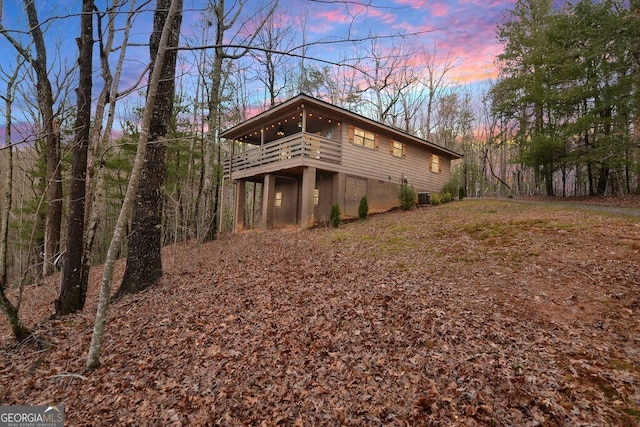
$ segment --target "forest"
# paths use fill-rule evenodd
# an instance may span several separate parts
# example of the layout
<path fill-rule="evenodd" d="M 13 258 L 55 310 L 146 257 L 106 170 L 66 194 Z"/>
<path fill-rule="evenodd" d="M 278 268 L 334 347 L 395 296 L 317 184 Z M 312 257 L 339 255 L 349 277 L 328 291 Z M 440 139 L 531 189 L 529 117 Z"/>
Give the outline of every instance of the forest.
<path fill-rule="evenodd" d="M 9 26 L 0 14 L 0 35 L 12 50 L 0 66 L 3 139 L 0 149 L 0 306 L 17 342 L 32 337 L 32 327 L 21 319 L 23 289 L 58 274 L 55 316 L 81 312 L 85 307 L 91 265 L 104 264 L 86 368 L 98 368 L 109 304 L 127 294 L 145 291 L 163 276 L 162 248 L 170 244 L 213 241 L 228 231 L 233 209 L 223 198 L 232 193 L 233 183 L 224 179 L 222 163 L 235 143 L 218 138 L 222 131 L 297 94 L 306 93 L 446 147 L 465 156 L 452 173 L 450 185 L 470 196 L 590 196 L 627 195 L 640 192 L 640 0 L 583 1 L 517 0 L 495 30 L 504 50 L 496 59 L 499 76 L 476 92 L 450 78 L 456 58 L 440 53 L 436 44 L 416 46 L 406 41 L 425 34 L 372 33 L 359 39 L 348 34 L 328 40 L 309 39 L 304 16 L 289 16 L 277 0 L 263 2 L 207 0 L 198 11 L 200 21 L 184 25 L 184 0 L 112 0 L 109 4 L 83 0 L 81 10 L 67 16 L 39 16 L 38 1 L 23 0 L 17 27 Z M 76 37 L 77 51 L 64 58 L 58 48 L 61 25 Z M 331 60 L 318 54 L 318 45 L 340 47 L 340 56 Z M 152 14 L 152 29 L 140 43 L 138 25 Z M 137 79 L 124 79 L 134 57 L 151 58 L 137 63 Z M 114 283 L 114 268 L 119 258 L 127 261 L 120 283 Z M 346 8 L 375 6 L 345 0 L 336 2 Z"/>

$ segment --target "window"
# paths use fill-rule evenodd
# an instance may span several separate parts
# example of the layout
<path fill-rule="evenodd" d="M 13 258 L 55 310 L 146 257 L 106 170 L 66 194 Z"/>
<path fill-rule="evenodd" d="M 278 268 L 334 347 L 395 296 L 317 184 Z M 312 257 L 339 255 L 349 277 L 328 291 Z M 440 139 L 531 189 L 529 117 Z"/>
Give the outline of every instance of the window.
<path fill-rule="evenodd" d="M 318 206 L 319 204 L 319 198 L 320 190 L 316 188 L 315 190 L 314 188 L 314 206 Z"/>
<path fill-rule="evenodd" d="M 354 132 L 353 139 L 354 144 L 363 146 L 368 148 L 375 149 L 375 137 L 374 133 L 366 131 L 362 129 L 358 128 L 354 128 Z"/>
<path fill-rule="evenodd" d="M 395 157 L 401 158 L 404 157 L 405 149 L 404 144 L 400 142 L 396 141 L 392 141 L 391 150 L 391 154 Z"/>
<path fill-rule="evenodd" d="M 431 161 L 430 168 L 432 172 L 436 173 L 440 173 L 440 167 L 439 160 L 439 156 L 432 154 L 431 157 Z"/>
<path fill-rule="evenodd" d="M 275 195 L 275 201 L 274 206 L 277 207 L 281 207 L 282 205 L 282 197 L 283 193 L 281 192 L 276 192 Z"/>

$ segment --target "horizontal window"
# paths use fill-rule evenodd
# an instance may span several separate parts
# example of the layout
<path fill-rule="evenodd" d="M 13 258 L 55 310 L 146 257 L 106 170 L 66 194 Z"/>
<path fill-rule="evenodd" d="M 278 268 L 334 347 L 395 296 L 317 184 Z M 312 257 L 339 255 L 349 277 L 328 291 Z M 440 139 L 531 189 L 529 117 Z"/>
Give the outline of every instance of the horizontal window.
<path fill-rule="evenodd" d="M 371 149 L 375 148 L 375 134 L 371 132 L 358 128 L 354 128 L 353 143 L 357 145 L 363 146 Z"/>

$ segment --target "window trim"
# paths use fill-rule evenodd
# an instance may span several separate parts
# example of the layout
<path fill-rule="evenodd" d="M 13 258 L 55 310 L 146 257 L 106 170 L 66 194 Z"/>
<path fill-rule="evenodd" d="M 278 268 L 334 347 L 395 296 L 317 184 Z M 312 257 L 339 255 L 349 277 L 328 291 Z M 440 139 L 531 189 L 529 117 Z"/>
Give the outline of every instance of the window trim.
<path fill-rule="evenodd" d="M 406 144 L 402 142 L 395 140 L 391 140 L 390 145 L 390 153 L 393 157 L 398 158 L 402 158 L 406 157 Z M 399 143 L 399 147 L 395 145 Z"/>
<path fill-rule="evenodd" d="M 375 150 L 376 148 L 376 143 L 377 135 L 373 132 L 357 127 L 353 127 L 353 144 L 359 146 L 370 149 Z M 357 132 L 362 132 L 362 135 L 358 135 Z M 371 139 L 366 137 L 371 136 Z M 370 145 L 367 144 L 369 141 Z"/>
<path fill-rule="evenodd" d="M 440 156 L 439 156 L 435 154 L 431 154 L 430 157 L 430 168 L 431 172 L 439 174 L 441 173 L 440 160 Z"/>

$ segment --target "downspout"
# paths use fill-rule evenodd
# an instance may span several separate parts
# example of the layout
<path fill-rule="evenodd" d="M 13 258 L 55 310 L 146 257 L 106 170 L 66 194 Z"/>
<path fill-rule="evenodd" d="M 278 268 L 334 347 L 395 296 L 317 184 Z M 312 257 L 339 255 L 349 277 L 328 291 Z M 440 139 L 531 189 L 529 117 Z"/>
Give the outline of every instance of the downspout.
<path fill-rule="evenodd" d="M 303 134 L 306 133 L 306 109 L 304 104 L 302 104 L 302 132 Z"/>
<path fill-rule="evenodd" d="M 224 212 L 222 208 L 224 201 L 224 172 L 223 174 L 222 184 L 221 197 L 221 203 L 219 223 L 219 230 L 222 231 L 223 220 Z M 235 140 L 232 140 L 231 147 L 231 154 L 229 160 L 229 182 L 233 183 L 232 176 L 233 159 L 235 146 Z M 234 230 L 235 224 L 232 228 L 232 233 Z M 235 204 L 234 209 L 235 211 Z M 237 203 L 237 201 L 234 202 Z"/>
<path fill-rule="evenodd" d="M 305 105 L 303 104 L 301 105 L 302 109 L 302 139 L 303 148 L 305 144 L 306 130 L 306 121 L 307 117 Z M 299 203 L 297 209 L 296 215 L 299 219 L 300 224 L 301 228 L 306 228 L 303 225 L 302 213 L 303 209 L 302 205 L 306 202 L 299 197 Z M 302 177 L 300 180 L 300 190 L 299 196 L 302 194 L 302 187 L 304 183 L 304 171 Z M 308 170 L 308 167 L 305 167 L 304 170 Z"/>
<path fill-rule="evenodd" d="M 221 178 L 220 201 L 220 209 L 218 221 L 218 228 L 219 232 L 223 231 L 222 227 L 223 223 L 224 209 L 224 185 L 225 183 L 224 178 L 225 180 L 224 173 L 224 165 L 223 167 L 223 175 Z M 231 179 L 231 177 L 232 160 L 230 157 L 229 164 L 229 175 Z"/>
<path fill-rule="evenodd" d="M 260 149 L 261 147 L 260 154 L 260 166 L 264 165 L 263 164 L 264 158 L 264 148 L 263 150 L 264 142 L 264 125 L 262 125 L 260 131 Z"/>

